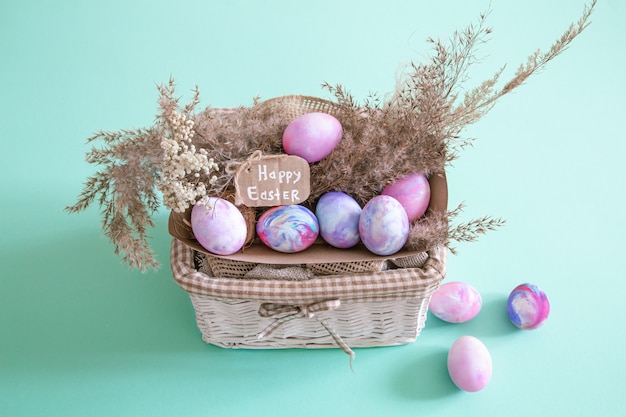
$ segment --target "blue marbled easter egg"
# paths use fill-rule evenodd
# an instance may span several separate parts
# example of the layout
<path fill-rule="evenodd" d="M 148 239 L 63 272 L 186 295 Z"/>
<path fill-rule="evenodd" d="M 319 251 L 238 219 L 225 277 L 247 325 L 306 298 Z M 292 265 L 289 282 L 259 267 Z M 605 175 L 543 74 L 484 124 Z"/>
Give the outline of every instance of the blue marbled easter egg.
<path fill-rule="evenodd" d="M 547 318 L 550 312 L 550 304 L 545 292 L 535 284 L 527 283 L 516 286 L 508 297 L 507 304 L 507 309 L 509 317 L 512 323 L 519 328 L 527 330 L 531 330 L 540 327 Z"/>
<path fill-rule="evenodd" d="M 256 227 L 257 234 L 262 242 L 267 246 L 277 251 L 287 253 L 293 253 L 302 251 L 313 245 L 319 234 L 319 225 L 315 214 L 305 207 L 300 205 L 286 205 L 273 207 L 264 212 L 259 218 Z"/>
<path fill-rule="evenodd" d="M 318 201 L 315 212 L 320 226 L 320 233 L 323 239 L 332 246 L 339 248 L 349 248 L 355 246 L 360 240 L 358 225 L 360 215 L 362 210 L 359 204 L 350 196 L 342 192 L 329 192 L 322 195 Z"/>

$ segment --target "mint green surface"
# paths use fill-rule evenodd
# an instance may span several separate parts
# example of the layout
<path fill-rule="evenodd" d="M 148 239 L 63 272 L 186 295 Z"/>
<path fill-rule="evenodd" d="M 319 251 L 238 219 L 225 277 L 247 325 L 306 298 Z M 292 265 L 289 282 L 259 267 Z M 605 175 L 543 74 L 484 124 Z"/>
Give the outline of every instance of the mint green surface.
<path fill-rule="evenodd" d="M 504 98 L 489 115 L 465 133 L 479 138 L 448 171 L 451 207 L 466 201 L 465 220 L 487 214 L 505 217 L 508 225 L 472 244 L 457 244 L 458 255 L 449 257 L 447 281 L 468 281 L 483 294 L 484 308 L 473 321 L 453 326 L 431 316 L 416 343 L 399 347 L 356 349 L 355 372 L 351 374 L 347 356 L 337 349 L 255 351 L 222 349 L 203 343 L 187 295 L 173 282 L 168 264 L 167 211 L 160 212 L 151 242 L 164 266 L 145 275 L 122 266 L 101 231 L 97 207 L 77 215 L 64 214 L 63 207 L 74 202 L 93 166 L 84 162 L 85 139 L 96 131 L 150 126 L 156 113 L 157 85 L 174 76 L 184 98 L 197 82 L 205 105 L 224 107 L 250 104 L 256 95 L 266 98 L 286 94 L 327 95 L 320 83 L 343 83 L 359 99 L 370 91 L 389 92 L 400 63 L 421 59 L 428 50 L 427 36 L 444 37 L 472 22 L 489 6 L 487 1 L 194 1 L 83 1 L 3 0 L 0 4 L 0 136 L 3 150 L 0 154 L 0 416 L 362 416 L 626 416 L 626 377 L 624 237 L 625 181 L 624 55 L 626 4 L 619 0 L 600 0 L 591 26 L 565 53 L 516 92 Z M 476 85 L 505 63 L 507 77 L 537 48 L 547 48 L 580 13 L 585 2 L 567 0 L 514 2 L 493 0 L 489 21 L 495 32 L 479 52 L 483 59 L 467 85 Z M 490 384 L 480 393 L 464 393 L 453 386 L 446 369 L 446 354 L 456 338 L 468 334 L 480 338 L 492 353 L 494 373 Z M 531 332 L 515 329 L 506 316 L 506 297 L 517 284 L 533 281 L 547 292 L 553 311 L 544 326 Z"/>

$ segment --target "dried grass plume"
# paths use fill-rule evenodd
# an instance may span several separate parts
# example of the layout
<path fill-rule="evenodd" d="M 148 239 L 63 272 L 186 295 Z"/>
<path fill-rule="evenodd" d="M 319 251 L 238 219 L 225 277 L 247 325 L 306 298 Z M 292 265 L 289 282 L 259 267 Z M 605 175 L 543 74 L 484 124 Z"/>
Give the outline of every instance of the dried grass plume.
<path fill-rule="evenodd" d="M 314 205 L 317 198 L 326 191 L 340 190 L 350 194 L 363 204 L 396 179 L 413 172 L 421 172 L 429 176 L 443 174 L 446 165 L 456 159 L 464 148 L 472 144 L 473 138 L 463 137 L 464 130 L 487 114 L 500 98 L 522 85 L 564 51 L 589 24 L 589 19 L 596 4 L 594 0 L 583 11 L 579 20 L 571 25 L 545 52 L 537 50 L 520 65 L 510 79 L 503 81 L 505 66 L 496 70 L 492 77 L 469 89 L 462 88 L 468 80 L 468 69 L 476 63 L 476 49 L 486 42 L 491 30 L 487 25 L 488 13 L 481 14 L 477 22 L 453 34 L 448 42 L 428 38 L 432 53 L 429 59 L 421 63 L 412 62 L 398 81 L 395 91 L 385 100 L 374 93 L 360 102 L 353 97 L 343 85 L 322 84 L 331 96 L 329 108 L 342 124 L 345 136 L 330 156 L 311 166 L 311 194 L 307 204 Z M 154 125 L 145 129 L 99 132 L 87 140 L 95 145 L 87 154 L 87 160 L 101 168 L 88 178 L 76 203 L 66 208 L 68 212 L 80 212 L 95 202 L 102 211 L 104 232 L 128 265 L 144 270 L 157 267 L 158 263 L 148 243 L 148 229 L 153 227 L 152 216 L 160 205 L 159 191 L 167 208 L 180 212 L 209 195 L 223 195 L 232 189 L 232 175 L 224 167 L 242 162 L 258 149 L 267 154 L 283 153 L 281 145 L 282 132 L 291 120 L 278 100 L 260 101 L 256 98 L 251 106 L 228 109 L 207 108 L 200 111 L 195 110 L 200 101 L 197 89 L 191 101 L 183 107 L 176 96 L 175 83 L 171 78 L 168 83 L 159 87 L 159 113 Z M 412 225 L 407 246 L 420 247 L 476 240 L 480 235 L 504 224 L 501 219 L 486 217 L 455 225 L 450 222 L 462 210 L 461 206 L 444 213 L 428 216 Z"/>

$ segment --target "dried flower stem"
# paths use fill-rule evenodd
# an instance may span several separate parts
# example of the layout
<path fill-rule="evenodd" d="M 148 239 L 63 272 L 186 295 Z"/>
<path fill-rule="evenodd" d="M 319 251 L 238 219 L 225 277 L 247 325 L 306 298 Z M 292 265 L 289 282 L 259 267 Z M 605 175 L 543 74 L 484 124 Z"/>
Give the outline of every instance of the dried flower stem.
<path fill-rule="evenodd" d="M 335 98 L 332 109 L 344 128 L 344 136 L 335 150 L 320 162 L 311 165 L 311 193 L 308 204 L 313 204 L 323 192 L 335 190 L 344 191 L 364 203 L 380 192 L 383 187 L 398 178 L 413 172 L 422 172 L 428 175 L 439 175 L 474 139 L 461 136 L 464 129 L 486 115 L 499 99 L 521 85 L 564 51 L 587 26 L 597 0 L 593 0 L 576 23 L 571 25 L 547 52 L 535 51 L 518 69 L 511 80 L 499 87 L 505 67 L 499 68 L 492 77 L 463 93 L 461 87 L 468 79 L 468 69 L 476 62 L 475 53 L 492 31 L 486 24 L 487 13 L 481 14 L 477 23 L 454 33 L 448 44 L 429 38 L 433 53 L 430 60 L 422 64 L 411 63 L 389 100 L 381 100 L 377 94 L 370 94 L 361 105 L 342 85 L 322 84 Z M 282 153 L 281 139 L 284 128 L 291 121 L 279 102 L 270 105 L 255 98 L 252 106 L 233 109 L 208 109 L 194 114 L 200 99 L 197 86 L 189 103 L 182 108 L 175 95 L 175 83 L 171 78 L 168 84 L 159 86 L 159 114 L 154 127 L 130 131 L 100 132 L 88 139 L 89 143 L 100 141 L 103 147 L 94 147 L 87 155 L 87 161 L 104 167 L 87 180 L 77 202 L 65 210 L 79 213 L 95 201 L 101 208 L 105 233 L 130 265 L 144 270 L 158 265 L 147 243 L 147 230 L 154 225 L 150 217 L 159 207 L 157 189 L 163 192 L 163 204 L 179 212 L 211 195 L 223 195 L 232 185 L 232 174 L 218 168 L 243 161 L 257 150 L 267 154 Z M 486 232 L 502 226 L 504 220 L 485 216 L 453 227 L 449 223 L 463 207 L 454 210 L 429 215 L 412 226 L 407 245 L 414 248 L 442 244 L 449 246 L 450 241 L 471 242 Z"/>
<path fill-rule="evenodd" d="M 87 161 L 105 167 L 87 179 L 82 192 L 74 205 L 66 208 L 67 212 L 80 212 L 96 201 L 100 207 L 103 218 L 103 229 L 107 237 L 113 242 L 116 254 L 123 254 L 123 261 L 142 270 L 159 267 L 149 246 L 147 230 L 154 226 L 151 216 L 159 208 L 159 199 L 156 193 L 156 186 L 158 181 L 161 152 L 158 146 L 162 133 L 158 128 L 131 131 L 109 132 L 100 132 L 89 138 L 87 142 L 104 141 L 104 148 L 93 148 L 87 155 Z"/>

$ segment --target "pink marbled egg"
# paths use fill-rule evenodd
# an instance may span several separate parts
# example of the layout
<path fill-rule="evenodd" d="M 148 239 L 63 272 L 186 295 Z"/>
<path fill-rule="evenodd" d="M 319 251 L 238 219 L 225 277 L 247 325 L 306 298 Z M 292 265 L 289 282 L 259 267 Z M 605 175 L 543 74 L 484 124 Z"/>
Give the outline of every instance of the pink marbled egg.
<path fill-rule="evenodd" d="M 247 227 L 246 222 L 242 214 L 235 205 L 224 199 L 214 197 L 210 197 L 208 206 L 200 205 L 195 205 L 192 210 L 191 217 L 192 230 L 196 239 L 207 251 L 219 255 L 229 255 L 234 253 L 241 249 L 245 242 L 247 234 Z"/>
<path fill-rule="evenodd" d="M 318 112 L 312 112 L 300 116 L 289 123 L 283 133 L 282 142 L 285 152 L 290 155 L 296 155 L 301 157 L 310 163 L 319 161 L 331 153 L 337 145 L 342 137 L 343 131 L 341 124 L 336 118 L 329 114 Z"/>
<path fill-rule="evenodd" d="M 432 313 L 441 320 L 452 323 L 461 323 L 466 322 L 472 319 L 480 312 L 482 305 L 482 299 L 480 293 L 472 286 L 466 283 L 460 282 L 449 282 L 440 286 L 433 294 L 430 301 L 429 308 Z"/>
<path fill-rule="evenodd" d="M 368 250 L 375 254 L 384 256 L 393 254 L 397 252 L 403 247 L 407 240 L 410 226 L 406 212 L 400 203 L 393 197 L 386 195 L 380 195 L 371 199 L 364 207 L 359 218 L 359 232 L 361 240 Z"/>
<path fill-rule="evenodd" d="M 389 195 L 395 198 L 399 201 L 406 211 L 410 222 L 412 222 L 424 215 L 429 205 L 431 192 L 428 179 L 422 173 L 415 173 L 401 178 L 385 187 L 380 194 Z"/>
<path fill-rule="evenodd" d="M 447 361 L 448 372 L 455 385 L 462 390 L 469 392 L 474 392 L 482 390 L 489 382 L 491 378 L 493 366 L 491 356 L 486 346 L 478 339 L 472 336 L 462 336 L 454 342 L 449 351 Z"/>

